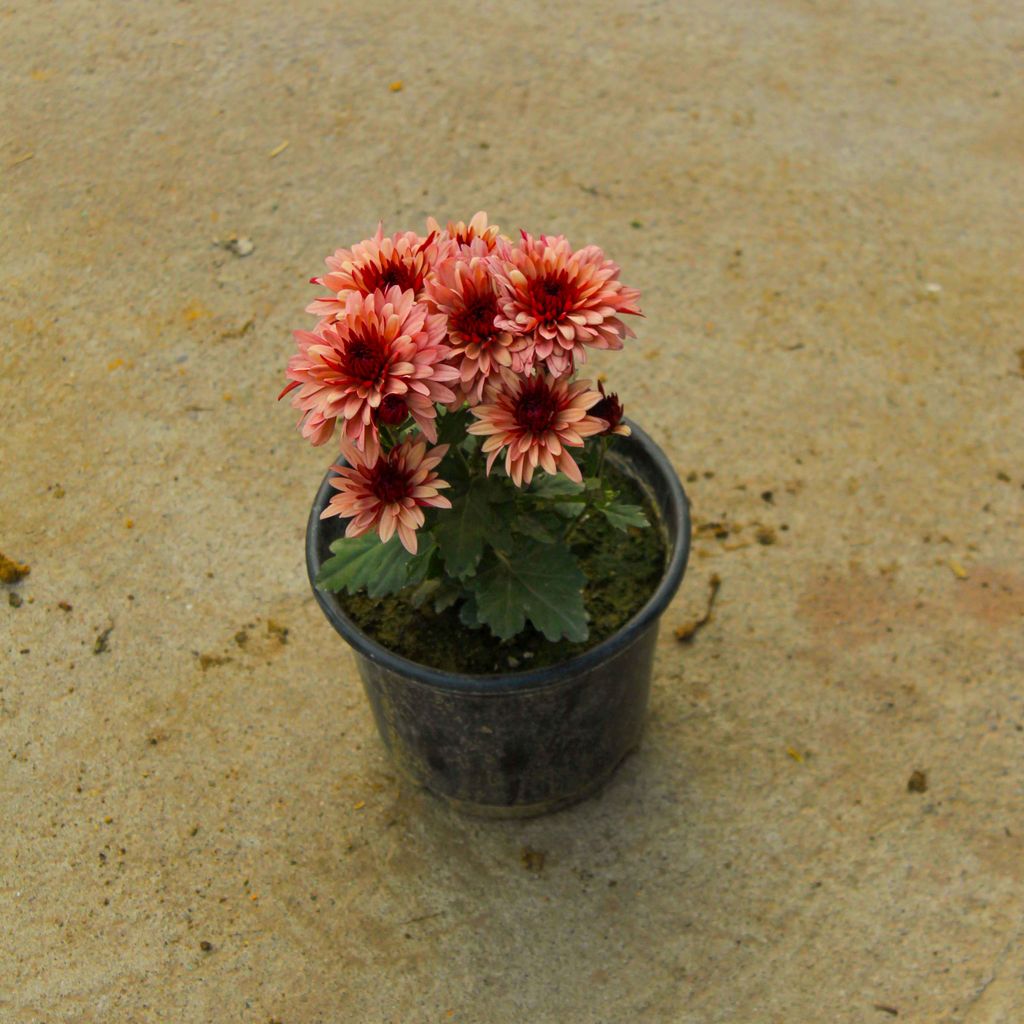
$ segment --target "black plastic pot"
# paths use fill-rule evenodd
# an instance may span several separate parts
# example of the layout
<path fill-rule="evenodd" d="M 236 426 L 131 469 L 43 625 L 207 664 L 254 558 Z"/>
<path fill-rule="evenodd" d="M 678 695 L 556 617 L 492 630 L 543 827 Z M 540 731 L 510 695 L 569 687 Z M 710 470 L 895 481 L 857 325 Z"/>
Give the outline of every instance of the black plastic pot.
<path fill-rule="evenodd" d="M 464 812 L 494 817 L 526 817 L 560 809 L 595 792 L 639 742 L 645 719 L 659 620 L 682 581 L 690 547 L 690 521 L 687 498 L 672 465 L 647 435 L 632 423 L 632 437 L 617 439 L 608 457 L 646 489 L 659 511 L 667 543 L 666 568 L 660 584 L 644 607 L 615 634 L 573 659 L 539 669 L 491 675 L 451 674 L 398 657 L 363 633 L 345 613 L 337 595 L 312 588 L 330 623 L 355 650 L 358 667 L 380 734 L 399 770 Z M 307 567 L 312 584 L 331 544 L 344 533 L 345 522 L 335 517 L 321 521 L 320 514 L 334 492 L 327 474 L 316 496 L 307 528 Z"/>

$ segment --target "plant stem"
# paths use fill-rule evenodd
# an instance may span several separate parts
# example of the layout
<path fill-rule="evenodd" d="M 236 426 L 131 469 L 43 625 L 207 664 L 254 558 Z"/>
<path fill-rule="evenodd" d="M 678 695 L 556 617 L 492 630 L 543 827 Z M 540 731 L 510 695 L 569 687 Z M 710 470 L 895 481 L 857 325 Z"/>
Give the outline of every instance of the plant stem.
<path fill-rule="evenodd" d="M 598 480 L 602 480 L 603 469 L 605 458 L 611 438 L 607 436 L 602 436 L 600 444 L 601 444 L 596 472 L 596 476 Z"/>
<path fill-rule="evenodd" d="M 571 537 L 580 523 L 589 516 L 584 505 L 584 510 L 572 521 L 566 531 L 563 535 L 562 540 L 563 545 L 568 545 Z"/>
<path fill-rule="evenodd" d="M 585 493 L 585 500 L 583 508 L 580 513 L 570 524 L 562 538 L 562 543 L 567 545 L 579 524 L 588 519 L 591 511 L 593 490 L 587 489 Z M 603 436 L 600 440 L 597 464 L 595 468 L 595 476 L 597 480 L 601 480 L 606 455 L 611 437 Z"/>

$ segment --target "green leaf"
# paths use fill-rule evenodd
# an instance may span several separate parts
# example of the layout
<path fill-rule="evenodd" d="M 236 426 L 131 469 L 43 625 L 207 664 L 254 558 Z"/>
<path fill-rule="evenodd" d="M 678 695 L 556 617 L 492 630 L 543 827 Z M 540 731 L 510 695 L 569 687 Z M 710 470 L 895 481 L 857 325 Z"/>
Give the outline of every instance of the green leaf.
<path fill-rule="evenodd" d="M 421 533 L 417 554 L 411 557 L 408 563 L 406 580 L 407 584 L 417 584 L 422 582 L 426 579 L 437 575 L 435 562 L 438 549 L 433 537 L 428 533 Z"/>
<path fill-rule="evenodd" d="M 471 594 L 461 605 L 459 611 L 459 618 L 461 623 L 471 629 L 479 629 L 482 625 L 478 613 L 478 609 L 475 596 Z"/>
<path fill-rule="evenodd" d="M 629 504 L 612 503 L 600 509 L 611 524 L 621 530 L 626 531 L 631 527 L 646 527 L 650 525 L 645 512 L 641 506 Z"/>
<path fill-rule="evenodd" d="M 441 552 L 448 575 L 456 577 L 468 576 L 474 572 L 482 554 L 485 540 L 493 524 L 491 508 L 486 499 L 486 485 L 485 480 L 477 479 L 472 481 L 464 494 L 452 498 L 452 508 L 439 517 L 433 533 Z"/>
<path fill-rule="evenodd" d="M 373 598 L 395 593 L 408 583 L 408 564 L 412 558 L 395 535 L 383 545 L 374 531 L 355 538 L 341 538 L 331 544 L 332 557 L 323 563 L 317 575 L 316 584 L 321 589 L 336 592 L 344 590 L 351 595 L 365 588 L 369 596 Z"/>
<path fill-rule="evenodd" d="M 439 589 L 441 585 L 441 581 L 435 578 L 426 580 L 417 585 L 411 592 L 409 596 L 409 601 L 413 608 L 418 609 L 424 605 Z"/>
<path fill-rule="evenodd" d="M 562 517 L 566 519 L 577 519 L 583 512 L 586 506 L 581 498 L 578 502 L 571 500 L 562 501 L 554 506 L 555 512 Z"/>
<path fill-rule="evenodd" d="M 448 444 L 454 446 L 458 445 L 465 439 L 470 415 L 468 407 L 452 412 L 447 412 L 437 419 L 438 444 Z"/>
<path fill-rule="evenodd" d="M 450 500 L 466 489 L 470 479 L 470 474 L 465 458 L 460 455 L 454 447 L 445 456 L 438 468 L 439 475 L 451 485 L 451 490 L 446 493 Z"/>
<path fill-rule="evenodd" d="M 434 600 L 434 611 L 439 614 L 456 603 L 465 593 L 462 588 L 456 585 L 450 585 L 446 580 L 439 590 Z"/>
<path fill-rule="evenodd" d="M 584 485 L 576 483 L 563 474 L 550 475 L 545 472 L 536 474 L 529 489 L 528 493 L 552 500 L 582 500 L 584 492 Z"/>
<path fill-rule="evenodd" d="M 509 558 L 491 555 L 471 584 L 476 598 L 476 615 L 499 639 L 506 640 L 522 630 L 527 619 L 552 642 L 565 637 L 573 641 L 584 641 L 588 634 L 586 613 L 582 592 L 586 579 L 572 554 L 565 549 L 529 540 L 517 546 Z"/>
<path fill-rule="evenodd" d="M 551 475 L 545 474 L 536 475 L 528 493 L 548 501 L 557 513 L 564 518 L 571 519 L 577 518 L 584 509 L 587 498 L 584 485 L 576 483 L 562 474 Z"/>
<path fill-rule="evenodd" d="M 564 531 L 564 526 L 559 521 L 560 517 L 553 513 L 534 515 L 522 512 L 512 520 L 512 528 L 517 532 L 545 544 L 555 543 L 559 538 L 559 534 Z"/>
<path fill-rule="evenodd" d="M 493 472 L 485 478 L 487 500 L 492 504 L 505 504 L 516 500 L 520 492 L 507 476 Z"/>

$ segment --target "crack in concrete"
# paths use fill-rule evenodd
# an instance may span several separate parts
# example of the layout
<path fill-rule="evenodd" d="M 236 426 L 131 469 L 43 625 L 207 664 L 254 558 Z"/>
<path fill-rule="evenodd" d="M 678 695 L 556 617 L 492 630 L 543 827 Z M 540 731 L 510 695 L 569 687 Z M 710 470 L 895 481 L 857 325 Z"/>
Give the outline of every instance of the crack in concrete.
<path fill-rule="evenodd" d="M 1003 982 L 1006 977 L 1004 970 L 1012 952 L 1017 947 L 1018 970 L 1015 972 L 1018 977 L 1024 974 L 1024 948 L 1021 944 L 1021 940 L 1024 935 L 1024 917 L 1021 922 L 998 954 L 988 976 L 982 982 L 967 1002 L 959 1018 L 960 1024 L 970 1024 L 984 1020 L 997 1024 L 1007 1018 L 993 1016 L 993 1012 L 998 1012 L 1000 1008 L 999 1004 L 991 998 L 984 998 L 994 992 L 999 993 L 1005 990 Z"/>

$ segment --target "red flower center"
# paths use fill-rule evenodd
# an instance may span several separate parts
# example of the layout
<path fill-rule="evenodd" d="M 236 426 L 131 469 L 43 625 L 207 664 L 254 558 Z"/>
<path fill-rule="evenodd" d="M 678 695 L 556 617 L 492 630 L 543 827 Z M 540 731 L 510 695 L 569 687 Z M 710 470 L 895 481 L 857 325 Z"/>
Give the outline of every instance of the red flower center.
<path fill-rule="evenodd" d="M 495 327 L 494 320 L 499 311 L 496 296 L 492 293 L 483 293 L 469 297 L 462 309 L 452 314 L 449 321 L 451 333 L 460 335 L 463 346 L 474 342 L 482 345 L 493 339 L 499 333 Z"/>
<path fill-rule="evenodd" d="M 353 272 L 353 277 L 362 294 L 370 294 L 377 289 L 385 291 L 390 287 L 397 285 L 404 290 L 412 290 L 418 294 L 422 287 L 426 271 L 425 262 L 415 257 L 403 257 L 394 252 L 390 257 L 381 257 L 380 262 L 359 268 Z"/>
<path fill-rule="evenodd" d="M 401 501 L 408 495 L 408 482 L 404 473 L 385 459 L 380 460 L 373 468 L 371 472 L 371 487 L 375 495 L 384 504 L 390 504 Z"/>
<path fill-rule="evenodd" d="M 382 338 L 357 336 L 351 339 L 346 347 L 342 362 L 342 368 L 349 377 L 365 383 L 376 383 L 381 379 L 388 363 L 388 355 Z"/>
<path fill-rule="evenodd" d="M 560 271 L 555 277 L 548 276 L 531 279 L 528 288 L 528 297 L 530 312 L 540 323 L 555 324 L 563 317 L 570 303 L 571 289 L 564 271 Z"/>
<path fill-rule="evenodd" d="M 398 425 L 404 422 L 408 414 L 406 402 L 398 395 L 389 395 L 384 397 L 378 409 L 378 421 L 390 425 Z"/>
<path fill-rule="evenodd" d="M 526 381 L 514 406 L 514 414 L 517 424 L 525 430 L 534 433 L 542 433 L 549 429 L 554 421 L 558 410 L 558 401 L 540 376 Z"/>

